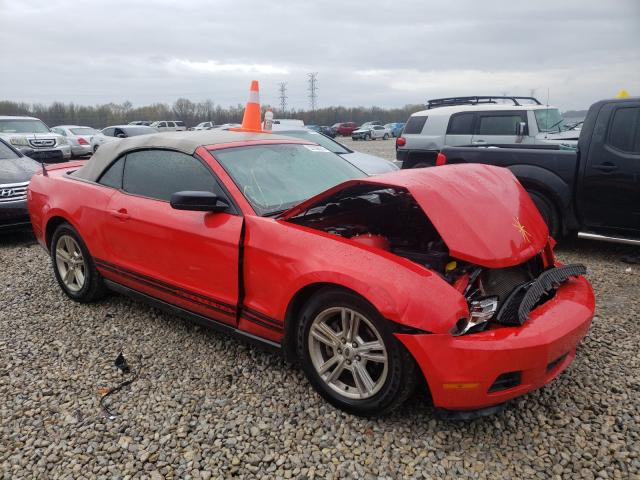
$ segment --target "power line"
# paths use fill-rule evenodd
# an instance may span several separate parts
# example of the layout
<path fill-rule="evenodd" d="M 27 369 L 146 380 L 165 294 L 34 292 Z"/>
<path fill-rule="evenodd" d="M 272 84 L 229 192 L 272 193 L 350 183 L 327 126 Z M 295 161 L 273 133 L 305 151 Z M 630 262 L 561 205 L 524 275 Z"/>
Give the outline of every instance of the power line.
<path fill-rule="evenodd" d="M 279 88 L 280 96 L 279 94 L 280 104 L 280 108 L 281 112 L 284 116 L 287 110 L 287 82 L 280 82 L 279 84 Z"/>
<path fill-rule="evenodd" d="M 307 73 L 309 84 L 308 90 L 309 94 L 310 106 L 312 111 L 315 111 L 317 106 L 317 92 L 318 88 L 317 83 L 317 78 L 318 72 Z"/>

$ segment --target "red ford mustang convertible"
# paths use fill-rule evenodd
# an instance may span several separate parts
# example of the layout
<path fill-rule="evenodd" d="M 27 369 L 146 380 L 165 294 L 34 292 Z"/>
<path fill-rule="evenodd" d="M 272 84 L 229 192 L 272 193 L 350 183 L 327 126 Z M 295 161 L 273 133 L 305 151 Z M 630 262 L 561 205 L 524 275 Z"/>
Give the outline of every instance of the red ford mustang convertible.
<path fill-rule="evenodd" d="M 54 273 L 62 289 L 71 299 L 85 303 L 99 298 L 109 289 L 131 295 L 209 325 L 282 350 L 286 358 L 300 363 L 314 388 L 332 404 L 358 415 L 378 415 L 399 406 L 410 394 L 420 374 L 425 378 L 435 406 L 446 411 L 484 410 L 547 384 L 573 361 L 577 345 L 588 330 L 594 310 L 594 297 L 581 265 L 562 266 L 555 260 L 546 226 L 524 190 L 508 170 L 484 165 L 456 165 L 396 172 L 369 178 L 350 164 L 320 146 L 272 135 L 206 131 L 140 136 L 104 145 L 90 161 L 52 166 L 32 179 L 28 193 L 30 215 L 38 241 L 50 252 Z"/>

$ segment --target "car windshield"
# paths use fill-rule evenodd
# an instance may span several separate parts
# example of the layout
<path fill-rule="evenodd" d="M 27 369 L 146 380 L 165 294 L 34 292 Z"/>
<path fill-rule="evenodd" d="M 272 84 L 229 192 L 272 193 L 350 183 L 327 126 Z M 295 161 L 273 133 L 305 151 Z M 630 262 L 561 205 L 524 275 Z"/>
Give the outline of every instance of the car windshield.
<path fill-rule="evenodd" d="M 14 159 L 19 158 L 19 155 L 12 149 L 7 145 L 4 142 L 0 141 L 0 160 L 10 159 Z"/>
<path fill-rule="evenodd" d="M 75 135 L 93 135 L 98 133 L 98 131 L 92 128 L 88 127 L 81 127 L 79 128 L 70 128 L 71 133 Z"/>
<path fill-rule="evenodd" d="M 290 131 L 276 131 L 277 134 L 298 138 L 316 143 L 326 148 L 330 151 L 337 154 L 343 154 L 352 153 L 351 151 L 337 142 L 315 131 L 292 130 Z"/>
<path fill-rule="evenodd" d="M 41 121 L 36 119 L 2 119 L 0 122 L 0 132 L 5 133 L 50 133 L 50 129 Z"/>
<path fill-rule="evenodd" d="M 277 214 L 311 197 L 347 180 L 364 177 L 365 174 L 340 157 L 318 145 L 278 144 L 228 148 L 211 152 L 225 169 L 248 201 L 259 215 L 266 216 Z"/>
<path fill-rule="evenodd" d="M 156 133 L 158 132 L 154 128 L 143 126 L 133 128 L 129 127 L 124 129 L 128 137 L 149 134 Z"/>
<path fill-rule="evenodd" d="M 534 111 L 539 131 L 542 132 L 556 132 L 563 131 L 567 129 L 565 122 L 558 109 L 536 109 Z"/>

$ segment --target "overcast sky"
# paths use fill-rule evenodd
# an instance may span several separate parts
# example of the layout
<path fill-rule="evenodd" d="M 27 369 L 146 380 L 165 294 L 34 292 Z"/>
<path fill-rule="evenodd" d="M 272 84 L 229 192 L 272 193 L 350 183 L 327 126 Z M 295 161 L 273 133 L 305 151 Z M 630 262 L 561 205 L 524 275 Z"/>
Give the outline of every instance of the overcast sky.
<path fill-rule="evenodd" d="M 85 104 L 131 101 L 136 106 L 186 97 L 195 101 L 209 98 L 222 106 L 246 102 L 250 79 L 260 79 L 262 103 L 278 104 L 278 82 L 288 82 L 288 105 L 298 108 L 308 108 L 306 72 L 318 72 L 318 106 L 334 105 L 394 107 L 443 96 L 489 94 L 529 95 L 532 89 L 545 102 L 549 88 L 551 102 L 563 110 L 585 108 L 598 99 L 613 96 L 622 88 L 640 96 L 640 0 L 469 1 L 335 0 L 250 1 L 242 0 L 98 0 L 0 0 L 0 99 L 48 103 L 55 100 Z"/>

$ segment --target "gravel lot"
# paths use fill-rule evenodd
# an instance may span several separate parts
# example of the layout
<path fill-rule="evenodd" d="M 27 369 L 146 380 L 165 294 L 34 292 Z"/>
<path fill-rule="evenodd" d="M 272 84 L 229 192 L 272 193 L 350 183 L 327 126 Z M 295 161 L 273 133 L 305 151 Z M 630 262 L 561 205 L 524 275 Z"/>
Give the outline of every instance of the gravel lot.
<path fill-rule="evenodd" d="M 337 137 L 334 139 L 351 149 L 379 156 L 388 160 L 395 160 L 395 139 L 391 138 L 387 140 L 354 141 L 349 137 Z"/>
<path fill-rule="evenodd" d="M 511 403 L 502 414 L 461 424 L 437 420 L 423 392 L 416 394 L 401 411 L 380 419 L 370 420 L 349 416 L 329 406 L 314 393 L 301 372 L 284 364 L 278 356 L 202 328 L 115 294 L 97 305 L 80 305 L 67 300 L 55 282 L 47 254 L 27 234 L 0 238 L 0 478 L 155 478 L 424 478 L 439 477 L 460 478 L 640 478 L 640 356 L 637 349 L 640 336 L 640 266 L 621 263 L 622 254 L 640 254 L 638 249 L 580 241 L 568 242 L 558 250 L 563 261 L 586 263 L 597 294 L 598 309 L 594 324 L 570 369 L 547 387 Z M 118 418 L 110 421 L 100 412 L 98 390 L 118 383 L 122 378 L 112 363 L 121 349 L 133 368 L 142 368 L 138 381 L 111 397 L 110 403 Z M 393 141 L 356 142 L 355 148 L 393 158 Z"/>

